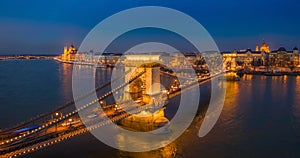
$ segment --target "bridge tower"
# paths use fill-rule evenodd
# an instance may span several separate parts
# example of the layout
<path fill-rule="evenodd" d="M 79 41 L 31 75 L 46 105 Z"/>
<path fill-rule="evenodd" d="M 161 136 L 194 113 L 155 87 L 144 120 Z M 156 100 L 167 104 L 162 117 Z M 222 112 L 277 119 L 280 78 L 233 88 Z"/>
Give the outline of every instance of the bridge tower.
<path fill-rule="evenodd" d="M 237 66 L 236 61 L 237 55 L 237 51 L 232 52 L 234 53 L 223 54 L 223 67 L 225 70 L 229 70 L 234 71 L 236 70 L 236 64 Z"/>
<path fill-rule="evenodd" d="M 120 121 L 119 124 L 130 129 L 141 131 L 151 131 L 161 127 L 167 124 L 169 124 L 169 120 L 164 116 L 164 107 L 161 105 L 165 103 L 160 99 L 161 97 L 160 71 L 161 61 L 160 55 L 142 54 L 135 54 L 133 55 L 125 55 L 125 59 L 123 61 L 125 72 L 130 72 L 125 74 L 125 82 L 140 74 L 143 74 L 138 78 L 125 87 L 124 91 L 124 100 L 136 100 L 141 99 L 142 102 L 147 105 L 149 105 L 153 108 L 148 109 L 137 114 L 132 115 Z M 168 125 L 167 127 L 161 130 L 168 130 Z"/>
<path fill-rule="evenodd" d="M 149 103 L 149 99 L 153 96 L 160 93 L 161 92 L 160 81 L 160 64 L 158 63 L 161 63 L 160 55 L 147 55 L 149 54 L 143 55 L 145 54 L 138 55 L 134 54 L 136 55 L 126 55 L 124 60 L 123 63 L 125 67 L 125 72 L 130 72 L 125 75 L 125 82 L 130 80 L 133 77 L 140 73 L 143 73 L 143 75 L 134 81 L 126 87 L 125 86 L 124 98 L 125 100 L 129 100 L 131 99 L 136 100 L 140 98 L 146 103 Z"/>

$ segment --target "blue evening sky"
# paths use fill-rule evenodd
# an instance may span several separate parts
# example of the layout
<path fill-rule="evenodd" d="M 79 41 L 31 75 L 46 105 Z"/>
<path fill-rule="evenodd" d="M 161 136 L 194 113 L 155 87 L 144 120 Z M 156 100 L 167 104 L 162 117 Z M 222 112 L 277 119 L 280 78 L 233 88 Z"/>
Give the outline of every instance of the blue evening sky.
<path fill-rule="evenodd" d="M 191 16 L 200 22 L 209 32 L 215 40 L 221 51 L 250 48 L 254 49 L 256 43 L 261 43 L 262 38 L 269 44 L 272 50 L 277 49 L 282 46 L 291 49 L 295 46 L 300 47 L 300 1 L 296 0 L 193 0 L 93 0 L 75 0 L 77 1 L 59 0 L 44 1 L 40 0 L 2 0 L 0 3 L 0 55 L 7 54 L 61 54 L 64 45 L 72 43 L 78 47 L 85 36 L 93 27 L 107 17 L 122 10 L 140 6 L 162 6 L 172 8 L 183 12 Z"/>

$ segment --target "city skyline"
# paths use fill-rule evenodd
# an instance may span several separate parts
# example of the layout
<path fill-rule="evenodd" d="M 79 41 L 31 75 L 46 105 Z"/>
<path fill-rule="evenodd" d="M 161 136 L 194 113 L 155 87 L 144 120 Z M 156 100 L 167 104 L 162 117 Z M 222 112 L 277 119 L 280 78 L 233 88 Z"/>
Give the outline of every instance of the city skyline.
<path fill-rule="evenodd" d="M 61 157 L 114 157 L 119 158 L 162 157 L 166 158 L 183 157 L 193 158 L 226 157 L 265 157 L 280 158 L 300 157 L 300 150 L 297 149 L 300 143 L 300 53 L 300 1 L 292 0 L 249 0 L 193 0 L 189 1 L 153 0 L 112 0 L 69 1 L 12 0 L 0 2 L 0 158 L 30 157 L 34 158 Z"/>
<path fill-rule="evenodd" d="M 1 35 L 0 40 L 0 55 L 27 54 L 60 54 L 64 45 L 73 43 L 77 48 L 88 32 L 97 24 L 104 19 L 122 10 L 145 5 L 154 5 L 173 8 L 183 12 L 194 18 L 204 26 L 215 40 L 221 51 L 230 51 L 250 48 L 254 50 L 255 44 L 259 43 L 264 39 L 270 46 L 271 50 L 276 50 L 281 47 L 285 47 L 288 51 L 299 46 L 300 40 L 296 38 L 300 35 L 299 29 L 300 24 L 297 20 L 299 2 L 295 1 L 268 1 L 251 1 L 247 2 L 233 1 L 229 2 L 225 1 L 211 1 L 203 0 L 201 1 L 193 1 L 189 3 L 185 3 L 182 1 L 172 2 L 150 1 L 152 2 L 141 1 L 137 1 L 130 3 L 120 1 L 116 1 L 117 5 L 107 1 L 103 2 L 98 2 L 94 1 L 87 3 L 80 1 L 76 3 L 55 1 L 47 3 L 31 1 L 13 1 L 1 2 L 0 31 Z"/>

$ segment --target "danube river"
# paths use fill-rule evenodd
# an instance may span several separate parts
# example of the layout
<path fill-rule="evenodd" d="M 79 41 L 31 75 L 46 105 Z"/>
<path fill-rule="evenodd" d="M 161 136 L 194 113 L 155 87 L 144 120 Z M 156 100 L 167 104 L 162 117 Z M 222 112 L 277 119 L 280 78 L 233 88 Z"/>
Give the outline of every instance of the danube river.
<path fill-rule="evenodd" d="M 222 113 L 216 125 L 209 134 L 202 138 L 198 138 L 197 134 L 202 121 L 203 115 L 199 114 L 186 132 L 174 142 L 163 148 L 149 152 L 139 153 L 133 153 L 121 151 L 111 148 L 100 142 L 91 135 L 87 134 L 80 135 L 46 148 L 24 156 L 23 157 L 37 158 L 56 157 L 84 157 L 86 158 L 101 157 L 189 157 L 206 158 L 227 157 L 300 157 L 300 77 L 289 76 L 273 77 L 245 75 L 240 82 L 227 82 L 226 98 Z M 64 64 L 51 60 L 9 60 L 0 62 L 0 129 L 4 128 L 50 110 L 72 99 L 72 87 L 71 83 L 72 73 L 72 66 L 68 64 Z M 111 73 L 111 69 L 105 70 L 99 70 L 97 74 L 100 84 L 108 80 L 107 76 Z"/>

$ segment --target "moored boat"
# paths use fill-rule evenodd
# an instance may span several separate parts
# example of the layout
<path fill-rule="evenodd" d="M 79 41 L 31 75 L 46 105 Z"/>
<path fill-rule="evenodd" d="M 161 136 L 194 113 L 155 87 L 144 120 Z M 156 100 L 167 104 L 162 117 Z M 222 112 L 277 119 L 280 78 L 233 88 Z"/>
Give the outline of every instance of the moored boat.
<path fill-rule="evenodd" d="M 263 75 L 268 76 L 281 76 L 284 74 L 279 71 L 269 71 L 271 72 L 267 72 Z"/>

